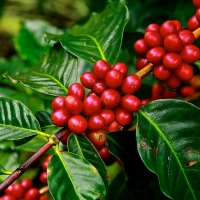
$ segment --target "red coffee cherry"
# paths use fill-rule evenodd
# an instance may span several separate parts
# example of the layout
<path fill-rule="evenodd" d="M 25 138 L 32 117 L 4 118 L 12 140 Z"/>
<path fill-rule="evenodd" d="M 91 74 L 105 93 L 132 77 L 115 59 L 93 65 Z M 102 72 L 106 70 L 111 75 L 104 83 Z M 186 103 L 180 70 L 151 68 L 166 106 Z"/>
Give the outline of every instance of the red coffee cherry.
<path fill-rule="evenodd" d="M 65 98 L 64 102 L 64 105 L 67 111 L 72 115 L 76 115 L 80 114 L 83 110 L 83 104 L 82 102 L 77 96 L 73 95 L 69 95 Z"/>
<path fill-rule="evenodd" d="M 36 188 L 32 188 L 30 189 L 26 192 L 25 197 L 24 199 L 27 200 L 39 200 L 40 196 L 39 190 Z"/>
<path fill-rule="evenodd" d="M 106 75 L 105 81 L 106 85 L 110 88 L 116 89 L 117 88 L 121 86 L 119 85 L 121 85 L 123 81 L 123 77 L 122 73 L 118 70 L 114 69 L 111 69 Z"/>
<path fill-rule="evenodd" d="M 44 184 L 47 184 L 47 173 L 48 172 L 44 171 L 40 174 L 39 178 L 40 182 Z"/>
<path fill-rule="evenodd" d="M 94 115 L 89 118 L 88 123 L 88 129 L 94 131 L 100 130 L 103 129 L 104 125 L 105 127 L 105 120 L 99 113 L 98 115 Z"/>
<path fill-rule="evenodd" d="M 69 128 L 65 136 L 61 139 L 61 143 L 64 145 L 68 145 L 67 144 L 68 139 L 72 132 Z M 47 170 L 47 168 L 49 162 L 47 162 L 46 167 Z M 46 170 L 45 170 L 45 171 L 46 171 Z"/>
<path fill-rule="evenodd" d="M 107 87 L 106 83 L 102 81 L 103 82 L 96 82 L 93 86 L 92 90 L 97 96 L 101 96 L 101 95 L 103 92 L 104 91 L 108 88 Z"/>
<path fill-rule="evenodd" d="M 171 76 L 172 74 L 171 70 L 167 69 L 163 64 L 157 64 L 159 65 L 155 65 L 153 69 L 153 73 L 156 78 L 160 80 L 165 80 Z"/>
<path fill-rule="evenodd" d="M 18 199 L 13 196 L 8 194 L 7 194 L 3 196 L 1 200 L 16 200 Z"/>
<path fill-rule="evenodd" d="M 96 74 L 95 74 L 92 72 L 86 72 L 82 74 L 80 78 L 80 80 L 82 84 L 85 88 L 92 89 L 93 86 L 96 81 L 97 83 L 97 78 Z"/>
<path fill-rule="evenodd" d="M 141 101 L 141 106 L 145 105 L 150 102 L 151 102 L 151 99 L 147 98 L 143 99 Z"/>
<path fill-rule="evenodd" d="M 17 199 L 22 199 L 24 197 L 25 193 L 25 188 L 19 183 L 16 183 L 12 184 L 12 186 L 7 190 L 5 190 L 5 193 L 11 195 Z"/>
<path fill-rule="evenodd" d="M 25 178 L 27 179 L 23 179 L 21 182 L 22 187 L 23 186 L 26 191 L 33 187 L 33 181 L 31 179 Z"/>
<path fill-rule="evenodd" d="M 130 112 L 129 112 L 125 109 L 119 106 L 114 109 L 115 117 L 116 122 L 121 126 L 125 126 L 130 124 L 132 122 L 133 118 L 133 114 Z"/>
<path fill-rule="evenodd" d="M 94 95 L 91 95 L 87 96 L 83 102 L 83 113 L 84 115 L 89 117 L 95 114 L 99 114 L 101 110 L 101 102 L 99 97 Z M 104 93 L 106 91 L 105 89 Z"/>
<path fill-rule="evenodd" d="M 173 74 L 171 77 L 166 80 L 165 81 L 166 85 L 170 88 L 173 88 L 174 89 L 180 86 L 181 82 L 181 80 L 175 76 Z"/>
<path fill-rule="evenodd" d="M 106 109 L 102 109 L 100 113 L 100 115 L 104 118 L 105 124 L 105 126 L 109 125 L 111 122 L 114 122 L 112 121 L 116 118 L 115 117 L 113 110 L 105 108 Z"/>
<path fill-rule="evenodd" d="M 194 74 L 193 70 L 191 66 L 185 63 L 182 63 L 174 72 L 174 73 L 176 76 L 178 78 L 183 81 L 188 81 L 192 78 Z"/>
<path fill-rule="evenodd" d="M 106 130 L 107 132 L 111 132 L 118 131 L 122 128 L 121 127 L 119 124 L 119 122 L 118 124 L 115 120 L 111 123 L 110 123 Z"/>
<path fill-rule="evenodd" d="M 61 96 L 58 96 L 54 98 L 51 105 L 53 111 L 55 111 L 64 107 L 64 101 L 65 97 Z"/>
<path fill-rule="evenodd" d="M 195 40 L 194 33 L 193 35 L 192 31 L 188 30 L 182 30 L 178 32 L 178 35 L 181 39 L 183 47 L 184 45 L 193 44 Z"/>
<path fill-rule="evenodd" d="M 182 59 L 180 55 L 176 53 L 168 53 L 164 56 L 163 60 L 163 64 L 167 69 L 174 70 L 178 68 L 181 64 L 182 63 Z"/>
<path fill-rule="evenodd" d="M 183 61 L 184 62 L 189 64 L 192 63 L 196 62 L 199 58 L 200 57 L 200 53 L 199 48 L 194 45 L 185 45 L 180 52 L 180 55 Z"/>
<path fill-rule="evenodd" d="M 62 127 L 67 126 L 68 121 L 71 116 L 68 111 L 64 108 L 57 110 L 53 112 L 51 116 L 51 120 L 53 124 L 59 127 Z"/>
<path fill-rule="evenodd" d="M 197 29 L 200 25 L 200 24 L 196 18 L 196 17 L 194 14 L 188 21 L 187 26 L 189 30 L 193 31 Z"/>
<path fill-rule="evenodd" d="M 46 196 L 42 195 L 41 195 L 39 200 L 48 200 L 48 198 Z"/>
<path fill-rule="evenodd" d="M 114 69 L 118 70 L 122 73 L 123 77 L 127 77 L 126 76 L 128 72 L 128 68 L 126 64 L 121 62 L 116 63 L 113 67 L 113 69 Z"/>
<path fill-rule="evenodd" d="M 109 160 L 112 156 L 112 155 L 104 145 L 102 148 L 98 150 L 98 152 L 103 161 L 105 161 Z"/>
<path fill-rule="evenodd" d="M 80 100 L 83 100 L 85 96 L 85 90 L 83 86 L 84 85 L 82 85 L 79 83 L 73 83 L 68 89 L 68 95 L 73 95 L 77 96 Z"/>
<path fill-rule="evenodd" d="M 200 6 L 196 11 L 195 15 L 198 22 L 200 23 Z"/>
<path fill-rule="evenodd" d="M 80 134 L 84 132 L 87 129 L 88 125 L 87 121 L 86 120 L 83 116 L 79 115 L 75 115 L 71 117 L 68 122 L 68 126 L 70 130 L 76 134 Z"/>
<path fill-rule="evenodd" d="M 163 95 L 164 91 L 165 91 L 165 87 L 164 86 L 161 82 L 156 82 L 158 83 L 154 83 L 152 86 L 151 91 L 152 94 L 159 94 Z"/>
<path fill-rule="evenodd" d="M 125 95 L 121 98 L 120 105 L 121 107 L 125 109 L 129 112 L 135 112 L 139 111 L 140 107 L 141 107 L 141 103 L 139 98 L 133 95 L 131 95 L 127 94 L 129 95 Z"/>
<path fill-rule="evenodd" d="M 113 89 L 108 89 L 104 91 L 101 96 L 101 101 L 102 105 L 103 105 L 107 108 L 112 108 L 116 107 L 119 103 L 120 101 L 120 97 L 121 99 L 119 92 L 117 90 Z"/>
<path fill-rule="evenodd" d="M 105 145 L 103 144 L 105 144 L 107 140 L 107 136 L 104 130 L 100 130 L 96 131 L 89 131 L 87 134 L 88 139 L 90 140 L 93 145 L 97 147 L 101 147 Z"/>
<path fill-rule="evenodd" d="M 149 48 L 158 47 L 158 46 L 162 46 L 163 42 L 163 40 L 159 32 L 151 31 L 147 32 L 146 32 L 144 36 L 145 43 L 146 43 Z"/>
<path fill-rule="evenodd" d="M 193 4 L 197 9 L 200 8 L 200 4 L 199 0 L 193 0 Z"/>
<path fill-rule="evenodd" d="M 147 52 L 146 57 L 149 62 L 155 64 L 161 64 L 164 56 L 166 54 L 166 50 L 162 47 L 155 47 L 153 48 L 152 48 Z"/>
<path fill-rule="evenodd" d="M 136 63 L 136 67 L 138 71 L 145 67 L 145 66 L 149 64 L 149 62 L 146 57 L 142 56 L 141 56 L 137 58 Z"/>
<path fill-rule="evenodd" d="M 196 92 L 197 91 L 195 87 L 188 85 L 187 86 L 183 86 L 179 89 L 181 90 L 179 91 L 181 96 L 184 97 L 188 97 L 194 95 Z"/>
<path fill-rule="evenodd" d="M 178 32 L 182 30 L 182 26 L 180 22 L 181 21 L 176 20 L 172 20 L 172 21 L 176 26 Z"/>
<path fill-rule="evenodd" d="M 146 32 L 150 31 L 154 31 L 159 32 L 160 30 L 160 26 L 158 24 L 152 23 L 153 24 L 149 24 L 146 28 Z"/>
<path fill-rule="evenodd" d="M 94 74 L 96 75 L 98 80 L 104 80 L 106 75 L 109 70 L 110 72 L 111 66 L 106 60 L 100 60 L 98 61 L 94 64 L 93 71 L 94 69 Z"/>
<path fill-rule="evenodd" d="M 134 50 L 140 55 L 146 55 L 146 54 L 149 49 L 147 45 L 148 44 L 146 44 L 144 39 L 138 39 L 134 44 Z"/>
<path fill-rule="evenodd" d="M 124 80 L 121 86 L 121 89 L 122 93 L 127 94 L 133 94 L 139 90 L 142 84 L 142 81 L 140 77 L 134 74 L 127 76 Z"/>
<path fill-rule="evenodd" d="M 160 33 L 163 38 L 164 38 L 169 34 L 176 34 L 178 32 L 177 29 L 177 28 L 174 22 L 172 21 L 165 21 L 160 27 Z"/>
<path fill-rule="evenodd" d="M 177 90 L 170 90 L 166 88 L 164 95 L 164 98 L 167 99 L 172 99 L 173 97 L 173 99 L 177 98 L 178 95 Z"/>
<path fill-rule="evenodd" d="M 180 38 L 177 34 L 170 34 L 166 36 L 164 40 L 164 48 L 167 50 L 165 51 L 177 53 L 181 50 L 182 46 L 182 42 Z"/>

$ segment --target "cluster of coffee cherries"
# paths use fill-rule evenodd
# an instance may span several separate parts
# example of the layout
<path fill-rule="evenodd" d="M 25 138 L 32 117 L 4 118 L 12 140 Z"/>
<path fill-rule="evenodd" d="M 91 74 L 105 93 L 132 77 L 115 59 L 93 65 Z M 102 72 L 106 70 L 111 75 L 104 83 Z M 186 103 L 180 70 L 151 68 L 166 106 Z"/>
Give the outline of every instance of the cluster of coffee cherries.
<path fill-rule="evenodd" d="M 200 57 L 200 51 L 198 47 L 194 45 L 195 37 L 192 31 L 188 29 L 183 30 L 180 22 L 176 20 L 169 21 L 165 21 L 162 25 L 155 24 L 151 24 L 146 27 L 146 32 L 143 38 L 137 40 L 134 44 L 134 50 L 140 55 L 136 61 L 136 67 L 139 71 L 150 63 L 154 65 L 153 69 L 153 73 L 155 77 L 159 80 L 164 81 L 167 86 L 174 89 L 179 87 L 182 82 L 188 81 L 194 76 L 194 71 L 191 64 L 197 61 Z"/>
<path fill-rule="evenodd" d="M 93 67 L 93 72 L 85 72 L 80 77 L 80 83 L 73 83 L 68 89 L 68 95 L 55 97 L 52 102 L 52 108 L 53 112 L 51 116 L 52 123 L 59 127 L 68 127 L 69 133 L 72 132 L 76 134 L 82 134 L 88 137 L 88 138 L 98 150 L 101 156 L 109 157 L 110 156 L 104 145 L 107 140 L 106 132 L 116 131 L 121 129 L 130 125 L 133 119 L 133 113 L 138 111 L 140 109 L 141 105 L 140 99 L 133 94 L 140 88 L 142 82 L 140 77 L 134 74 L 130 75 L 127 75 L 128 71 L 128 67 L 124 63 L 120 62 L 111 67 L 111 66 L 106 60 L 98 60 Z M 91 91 L 86 95 L 85 92 L 85 87 Z M 66 139 L 63 143 L 66 143 Z"/>
<path fill-rule="evenodd" d="M 36 187 L 34 187 L 33 181 L 30 179 L 23 179 L 22 181 L 18 183 L 14 183 L 9 186 L 4 192 L 3 196 L 0 197 L 0 200 L 48 200 L 48 198 L 44 195 L 40 194 L 40 192 L 38 188 Z"/>

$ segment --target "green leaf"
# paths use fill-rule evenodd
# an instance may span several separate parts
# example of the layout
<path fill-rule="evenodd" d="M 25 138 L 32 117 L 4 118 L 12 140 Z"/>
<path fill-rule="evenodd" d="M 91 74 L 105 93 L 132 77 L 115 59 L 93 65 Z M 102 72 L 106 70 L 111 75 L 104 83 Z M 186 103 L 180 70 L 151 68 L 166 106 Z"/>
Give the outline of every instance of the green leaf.
<path fill-rule="evenodd" d="M 0 164 L 0 175 L 8 175 L 12 174 L 12 172 L 8 170 L 7 170 L 2 166 Z"/>
<path fill-rule="evenodd" d="M 45 129 L 50 126 L 53 125 L 51 119 L 51 113 L 43 110 L 40 110 L 36 112 L 35 116 L 40 124 L 40 127 L 43 129 Z"/>
<path fill-rule="evenodd" d="M 93 63 L 99 60 L 106 60 L 113 65 L 116 61 L 118 57 L 121 45 L 124 28 L 127 23 L 129 19 L 129 14 L 127 9 L 123 2 L 117 0 L 109 3 L 102 13 L 96 14 L 98 13 L 93 13 L 87 23 L 81 26 L 76 25 L 70 30 L 69 34 L 57 35 L 46 33 L 45 38 L 48 40 L 58 41 L 62 44 L 63 48 L 64 48 L 76 56 Z"/>
<path fill-rule="evenodd" d="M 50 95 L 57 96 L 66 95 L 68 91 L 67 89 L 69 85 L 75 82 L 76 82 L 77 76 L 77 58 L 73 56 L 62 48 L 60 44 L 56 44 L 43 57 L 36 67 L 33 67 L 31 71 L 27 73 L 21 73 L 18 75 L 13 75 L 8 73 L 4 74 L 4 77 L 9 77 L 12 81 L 16 82 L 20 81 L 24 86 L 29 87 L 39 92 L 44 93 Z"/>
<path fill-rule="evenodd" d="M 0 141 L 7 140 L 18 140 L 39 134 L 40 135 L 47 136 L 49 135 L 41 132 L 40 131 L 40 127 L 38 122 L 34 116 L 26 106 L 20 102 L 16 100 L 13 100 L 5 97 L 1 97 L 3 98 L 0 98 Z"/>
<path fill-rule="evenodd" d="M 65 199 L 82 200 L 89 200 L 106 199 L 105 197 L 106 193 L 106 189 L 101 177 L 98 172 L 96 168 L 87 161 L 81 157 L 72 153 L 66 152 L 58 152 L 57 154 L 53 155 L 49 163 L 48 168 L 48 185 L 51 193 L 55 200 L 61 200 Z"/>
<path fill-rule="evenodd" d="M 137 137 L 137 145 L 139 153 L 143 161 L 150 171 L 155 172 L 158 176 L 161 189 L 166 196 L 173 199 L 194 199 L 196 200 L 200 198 L 200 133 L 200 109 L 189 103 L 179 100 L 156 100 L 142 107 L 138 113 L 138 122 L 136 131 Z"/>
<path fill-rule="evenodd" d="M 44 35 L 43 37 L 44 32 L 49 32 L 53 34 L 59 34 L 63 33 L 63 31 L 55 27 L 44 21 L 38 20 L 27 20 L 22 23 L 22 27 L 18 33 L 15 37 L 14 42 L 15 47 L 22 59 L 29 61 L 32 65 L 36 65 L 46 51 L 47 52 L 52 45 L 52 43 L 48 43 L 44 41 Z"/>
<path fill-rule="evenodd" d="M 103 180 L 106 187 L 107 189 L 108 187 L 108 175 L 106 167 L 103 161 L 95 148 L 87 138 L 87 137 L 81 135 L 71 134 L 69 138 L 68 139 L 68 144 L 67 144 L 69 152 L 71 152 L 80 156 L 84 158 L 89 162 L 97 169 Z"/>

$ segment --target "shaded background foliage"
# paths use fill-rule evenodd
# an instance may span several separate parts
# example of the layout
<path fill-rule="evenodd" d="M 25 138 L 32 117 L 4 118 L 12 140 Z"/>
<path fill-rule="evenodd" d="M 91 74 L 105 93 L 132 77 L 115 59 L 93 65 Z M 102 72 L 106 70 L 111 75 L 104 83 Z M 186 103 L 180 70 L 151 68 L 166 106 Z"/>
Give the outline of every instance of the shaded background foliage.
<path fill-rule="evenodd" d="M 78 24 L 82 24 L 87 21 L 92 12 L 101 12 L 104 8 L 107 2 L 106 0 L 59 0 L 55 1 L 49 0 L 0 0 L 0 7 L 0 72 L 1 76 L 5 71 L 16 73 L 19 71 L 24 72 L 29 71 L 32 66 L 36 64 L 43 55 L 54 44 L 45 42 L 43 36 L 43 32 L 60 33 L 68 32 L 73 25 Z M 137 56 L 133 49 L 133 45 L 134 41 L 143 36 L 146 26 L 151 23 L 155 23 L 162 24 L 165 20 L 175 19 L 179 20 L 185 28 L 188 20 L 194 13 L 195 9 L 192 5 L 192 1 L 184 0 L 175 1 L 171 0 L 163 2 L 162 0 L 127 0 L 127 5 L 130 15 L 130 20 L 126 26 L 125 31 L 123 36 L 122 47 L 118 60 L 126 63 L 129 67 L 130 74 L 135 71 L 134 65 Z M 125 157 L 123 161 L 129 166 L 128 170 L 131 175 L 127 183 L 129 190 L 123 185 L 121 185 L 122 173 L 117 174 L 116 166 L 108 167 L 111 174 L 115 174 L 111 178 L 112 181 L 108 195 L 108 199 L 149 199 L 149 195 L 156 199 L 169 199 L 161 193 L 158 182 L 157 176 L 148 171 L 142 162 L 138 154 L 135 139 L 135 134 L 133 138 L 129 141 L 133 144 L 131 151 L 134 157 L 134 162 Z M 10 97 L 22 101 L 34 114 L 39 110 L 44 110 L 51 111 L 51 96 L 40 94 L 29 88 L 22 87 L 20 84 L 14 84 L 7 80 L 0 80 L 0 97 Z M 13 170 L 22 162 L 41 146 L 41 139 L 37 135 L 32 142 L 33 145 L 31 149 L 29 145 L 23 145 L 19 147 L 15 147 L 12 142 L 4 142 L 0 144 L 1 165 L 5 165 L 9 169 Z M 141 91 L 137 95 L 141 98 L 149 97 L 150 87 L 156 81 L 151 75 L 144 79 Z M 84 71 L 91 71 L 92 65 L 82 60 L 79 60 L 79 75 Z M 38 181 L 36 177 L 39 170 L 33 167 L 26 175 Z M 114 194 L 112 193 L 120 186 L 121 190 Z M 37 166 L 42 161 L 39 161 L 34 165 Z M 0 180 L 5 179 L 1 175 Z M 12 156 L 8 153 L 13 152 Z"/>

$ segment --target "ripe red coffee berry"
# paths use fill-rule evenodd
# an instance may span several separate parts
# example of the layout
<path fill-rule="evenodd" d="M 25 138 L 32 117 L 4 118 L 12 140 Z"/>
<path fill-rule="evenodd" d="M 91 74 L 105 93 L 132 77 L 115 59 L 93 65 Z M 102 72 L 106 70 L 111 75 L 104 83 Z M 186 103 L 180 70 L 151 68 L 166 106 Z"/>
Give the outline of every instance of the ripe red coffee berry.
<path fill-rule="evenodd" d="M 160 27 L 160 33 L 163 38 L 164 38 L 169 34 L 176 34 L 178 32 L 177 29 L 177 28 L 173 21 L 165 21 Z"/>
<path fill-rule="evenodd" d="M 149 24 L 146 28 L 146 32 L 150 31 L 154 31 L 159 32 L 160 30 L 160 26 L 158 24 L 152 23 L 153 24 Z"/>
<path fill-rule="evenodd" d="M 190 31 L 194 31 L 195 30 L 199 27 L 200 27 L 200 24 L 196 18 L 196 17 L 194 14 L 188 21 L 187 26 Z"/>
<path fill-rule="evenodd" d="M 27 200 L 39 200 L 40 196 L 39 190 L 36 188 L 32 188 L 30 189 L 26 192 L 25 197 L 24 199 Z"/>
<path fill-rule="evenodd" d="M 83 114 L 88 117 L 89 117 L 95 114 L 99 114 L 101 110 L 101 102 L 99 97 L 94 95 L 90 95 L 86 97 L 83 102 Z M 106 91 L 105 89 L 104 93 Z"/>
<path fill-rule="evenodd" d="M 195 87 L 188 85 L 184 86 L 183 85 L 180 89 L 180 91 L 179 91 L 181 96 L 184 97 L 188 97 L 194 95 L 196 92 L 197 91 Z"/>
<path fill-rule="evenodd" d="M 106 109 L 102 109 L 100 113 L 100 115 L 104 118 L 105 122 L 105 126 L 108 126 L 112 121 L 113 123 L 114 118 L 115 120 L 115 115 L 113 111 L 113 110 L 105 108 Z"/>
<path fill-rule="evenodd" d="M 193 4 L 196 8 L 200 8 L 200 1 L 198 0 L 193 0 Z"/>
<path fill-rule="evenodd" d="M 148 44 L 146 44 L 144 39 L 138 39 L 134 44 L 134 50 L 140 55 L 146 55 L 146 54 L 149 49 L 147 45 Z"/>
<path fill-rule="evenodd" d="M 149 48 L 157 47 L 158 46 L 162 46 L 163 42 L 163 40 L 159 32 L 151 31 L 147 32 L 146 32 L 144 36 L 145 43 L 146 43 Z"/>
<path fill-rule="evenodd" d="M 73 95 L 69 95 L 65 98 L 64 102 L 64 105 L 67 111 L 72 115 L 76 115 L 80 114 L 83 110 L 83 104 L 82 102 L 77 96 Z"/>
<path fill-rule="evenodd" d="M 67 143 L 68 139 L 72 132 L 69 128 L 66 134 L 60 141 L 63 145 L 67 145 Z M 47 161 L 47 165 L 48 167 L 48 163 Z M 46 168 L 47 168 L 47 167 L 46 166 Z M 45 169 L 45 171 L 46 171 L 46 170 Z"/>
<path fill-rule="evenodd" d="M 98 115 L 94 115 L 89 118 L 88 121 L 88 129 L 94 131 L 100 130 L 103 129 L 104 125 L 105 127 L 105 120 L 99 113 Z"/>
<path fill-rule="evenodd" d="M 103 144 L 105 144 L 107 140 L 107 136 L 105 131 L 103 130 L 99 130 L 97 131 L 89 131 L 87 134 L 88 139 L 90 140 L 93 145 L 97 147 L 101 147 L 105 145 Z"/>
<path fill-rule="evenodd" d="M 30 179 L 26 179 L 28 178 L 24 179 L 21 181 L 21 185 L 23 186 L 26 191 L 33 187 L 33 181 Z"/>
<path fill-rule="evenodd" d="M 123 77 L 122 73 L 118 70 L 114 69 L 111 69 L 106 75 L 105 81 L 106 85 L 110 88 L 116 89 L 116 88 L 120 87 L 123 81 Z"/>
<path fill-rule="evenodd" d="M 183 81 L 188 81 L 193 77 L 194 73 L 192 68 L 189 64 L 183 63 L 174 71 L 175 76 L 178 78 Z"/>
<path fill-rule="evenodd" d="M 88 125 L 87 121 L 83 116 L 79 115 L 75 115 L 71 117 L 68 122 L 68 126 L 70 130 L 76 134 L 80 134 L 84 132 L 87 129 Z"/>
<path fill-rule="evenodd" d="M 200 23 L 200 6 L 196 11 L 195 15 L 198 22 Z"/>
<path fill-rule="evenodd" d="M 181 50 L 182 46 L 182 42 L 180 38 L 177 34 L 169 34 L 165 37 L 164 42 L 164 48 L 167 50 L 165 51 L 177 53 Z"/>
<path fill-rule="evenodd" d="M 8 194 L 7 194 L 3 196 L 1 200 L 16 200 L 18 199 L 13 196 Z"/>
<path fill-rule="evenodd" d="M 184 62 L 189 64 L 192 63 L 196 62 L 200 57 L 200 52 L 198 47 L 194 45 L 187 45 L 183 46 L 183 47 L 180 52 L 180 55 L 183 61 Z"/>
<path fill-rule="evenodd" d="M 166 85 L 170 88 L 173 88 L 174 89 L 180 86 L 181 82 L 181 80 L 175 76 L 174 77 L 174 73 L 171 77 L 166 80 L 165 81 Z"/>
<path fill-rule="evenodd" d="M 151 99 L 149 98 L 144 98 L 146 99 L 142 99 L 141 102 L 141 106 L 145 105 L 150 102 L 151 102 Z"/>
<path fill-rule="evenodd" d="M 96 82 L 93 86 L 92 90 L 97 96 L 101 96 L 101 95 L 103 92 L 104 91 L 107 89 L 107 86 L 105 82 L 101 81 L 102 82 Z"/>
<path fill-rule="evenodd" d="M 180 22 L 181 21 L 176 20 L 172 20 L 172 21 L 176 26 L 178 32 L 182 30 L 182 26 Z"/>
<path fill-rule="evenodd" d="M 193 35 L 192 31 L 185 29 L 187 30 L 182 30 L 178 32 L 178 35 L 181 39 L 183 47 L 184 45 L 193 44 L 195 40 L 194 33 Z"/>
<path fill-rule="evenodd" d="M 177 98 L 178 95 L 177 90 L 170 90 L 166 88 L 164 95 L 164 98 L 167 99 L 172 99 L 173 97 L 173 99 Z"/>
<path fill-rule="evenodd" d="M 156 82 L 158 83 L 154 83 L 151 88 L 151 93 L 154 94 L 159 94 L 163 95 L 164 91 L 165 91 L 165 87 L 164 86 L 161 82 Z"/>
<path fill-rule="evenodd" d="M 64 108 L 57 110 L 53 112 L 51 116 L 51 120 L 53 124 L 59 127 L 62 127 L 67 126 L 68 121 L 71 116 L 68 111 Z"/>
<path fill-rule="evenodd" d="M 61 96 L 58 96 L 54 98 L 51 105 L 53 111 L 55 111 L 64 107 L 64 101 L 65 97 Z"/>
<path fill-rule="evenodd" d="M 86 72 L 81 75 L 80 80 L 82 84 L 85 88 L 92 89 L 93 86 L 95 82 L 97 82 L 98 79 L 97 78 L 96 74 L 95 74 L 92 72 Z"/>
<path fill-rule="evenodd" d="M 166 52 L 165 48 L 161 47 L 156 47 L 152 48 L 147 52 L 146 57 L 149 62 L 155 64 L 161 64 L 164 56 L 166 53 Z"/>
<path fill-rule="evenodd" d="M 145 66 L 149 64 L 149 62 L 145 56 L 141 56 L 137 58 L 136 63 L 136 67 L 138 71 L 145 67 Z"/>
<path fill-rule="evenodd" d="M 182 63 L 182 59 L 180 55 L 176 53 L 168 53 L 164 56 L 163 60 L 163 64 L 167 69 L 174 70 L 178 68 L 181 64 Z"/>
<path fill-rule="evenodd" d="M 135 112 L 139 111 L 139 110 L 141 106 L 141 102 L 139 98 L 133 95 L 131 95 L 127 94 L 129 95 L 125 95 L 121 98 L 120 105 L 121 107 L 125 109 L 129 112 Z"/>
<path fill-rule="evenodd" d="M 68 89 L 68 95 L 73 95 L 77 96 L 80 100 L 83 100 L 85 96 L 85 90 L 83 86 L 84 85 L 82 85 L 79 83 L 73 83 Z"/>
<path fill-rule="evenodd" d="M 125 94 L 133 94 L 139 90 L 142 84 L 142 81 L 140 77 L 134 74 L 127 76 L 124 80 L 121 86 L 121 91 Z"/>
<path fill-rule="evenodd" d="M 121 62 L 116 63 L 113 67 L 113 69 L 114 69 L 118 70 L 122 73 L 123 77 L 127 77 L 126 76 L 128 72 L 128 68 L 126 64 Z"/>
<path fill-rule="evenodd" d="M 46 184 L 47 184 L 47 173 L 48 172 L 44 171 L 40 174 L 39 178 L 41 183 Z"/>
<path fill-rule="evenodd" d="M 153 71 L 154 77 L 155 77 L 160 80 L 165 80 L 171 76 L 172 75 L 172 71 L 171 70 L 166 68 L 163 64 L 157 64 L 159 65 L 155 65 L 153 69 Z"/>
<path fill-rule="evenodd" d="M 116 107 L 119 103 L 120 101 L 120 97 L 121 99 L 119 92 L 117 90 L 113 89 L 108 89 L 104 91 L 101 96 L 101 101 L 102 105 L 103 105 L 107 108 L 112 108 Z"/>
<path fill-rule="evenodd" d="M 94 65 L 93 70 L 94 70 L 94 74 L 96 75 L 98 80 L 104 80 L 107 73 L 111 68 L 111 65 L 105 60 L 101 60 L 97 61 Z"/>
<path fill-rule="evenodd" d="M 102 148 L 98 150 L 98 152 L 99 154 L 102 159 L 102 160 L 106 161 L 110 159 L 112 156 L 112 155 L 104 145 Z"/>
<path fill-rule="evenodd" d="M 117 121 L 115 120 L 108 125 L 110 126 L 108 126 L 106 131 L 109 132 L 119 131 L 121 129 L 121 125 L 120 127 L 119 123 L 115 122 Z"/>
<path fill-rule="evenodd" d="M 46 196 L 42 195 L 41 195 L 39 200 L 48 200 L 48 198 Z"/>

